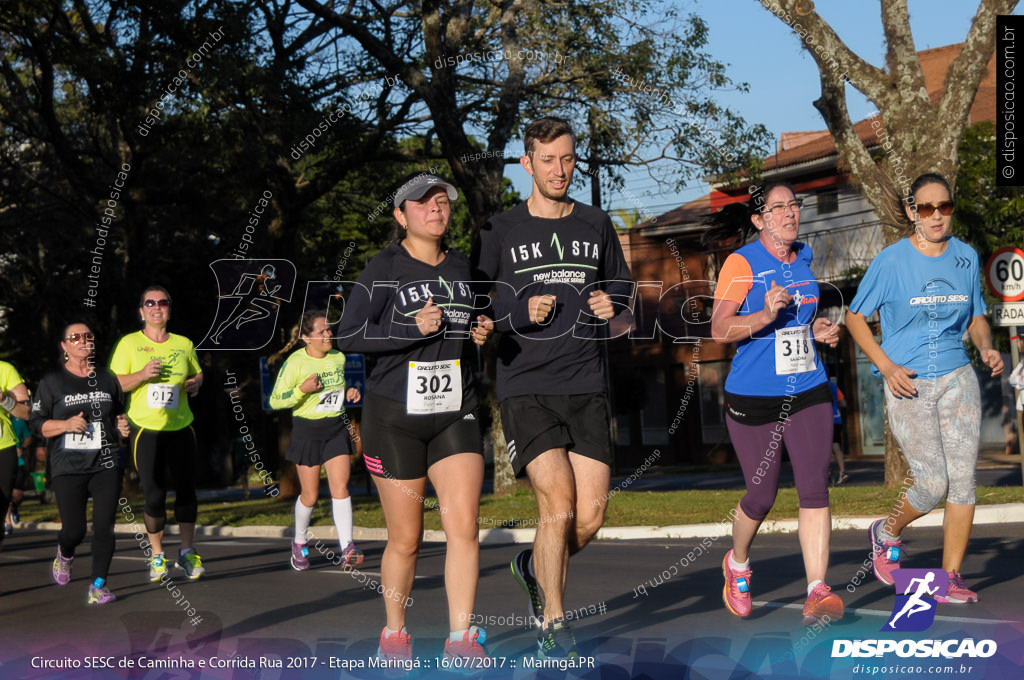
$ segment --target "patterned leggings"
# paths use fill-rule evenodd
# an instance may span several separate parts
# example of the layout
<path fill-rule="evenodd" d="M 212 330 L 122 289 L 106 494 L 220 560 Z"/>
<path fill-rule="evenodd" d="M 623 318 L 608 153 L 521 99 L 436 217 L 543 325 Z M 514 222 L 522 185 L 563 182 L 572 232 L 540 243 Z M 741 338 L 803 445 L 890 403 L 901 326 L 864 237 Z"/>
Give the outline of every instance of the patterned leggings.
<path fill-rule="evenodd" d="M 968 364 L 940 377 L 932 379 L 913 378 L 918 395 L 912 398 L 896 398 L 886 386 L 885 392 L 890 428 L 910 464 L 915 483 L 907 492 L 907 499 L 918 512 L 927 513 L 946 497 L 949 503 L 972 506 L 975 502 L 975 473 L 980 435 L 981 414 L 979 385 L 972 367 Z"/>

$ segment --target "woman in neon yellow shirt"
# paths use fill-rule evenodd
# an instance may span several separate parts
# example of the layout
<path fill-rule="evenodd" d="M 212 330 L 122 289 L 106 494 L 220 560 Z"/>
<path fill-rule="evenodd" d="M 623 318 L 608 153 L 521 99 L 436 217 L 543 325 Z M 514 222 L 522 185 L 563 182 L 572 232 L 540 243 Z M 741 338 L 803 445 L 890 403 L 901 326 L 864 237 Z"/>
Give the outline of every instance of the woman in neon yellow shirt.
<path fill-rule="evenodd" d="M 0 415 L 0 508 L 4 513 L 9 506 L 18 465 L 17 446 L 19 442 L 11 423 L 11 415 L 27 421 L 29 417 L 29 395 L 26 385 L 17 370 L 8 362 L 0 361 Z M 0 532 L 0 545 L 3 541 L 3 532 Z"/>
<path fill-rule="evenodd" d="M 206 573 L 193 544 L 198 506 L 195 484 L 197 445 L 188 398 L 197 394 L 204 379 L 193 344 L 188 338 L 167 332 L 167 324 L 171 316 L 171 295 L 161 286 L 150 286 L 141 294 L 139 312 L 143 330 L 123 336 L 115 349 L 110 362 L 110 370 L 117 375 L 122 389 L 130 397 L 127 415 L 131 425 L 130 452 L 139 475 L 145 498 L 144 519 L 153 555 L 149 563 L 150 582 L 159 581 L 168 573 L 162 544 L 166 515 L 167 482 L 165 471 L 170 466 L 175 490 L 174 510 L 179 526 L 181 542 L 177 565 L 193 581 Z"/>
<path fill-rule="evenodd" d="M 352 503 L 347 487 L 354 448 L 348 429 L 350 421 L 343 405 L 345 400 L 358 401 L 361 395 L 355 387 L 346 389 L 344 375 L 345 355 L 332 347 L 332 333 L 324 310 L 315 310 L 304 313 L 298 330 L 305 345 L 288 356 L 278 375 L 269 401 L 272 409 L 292 408 L 292 435 L 284 458 L 296 464 L 301 490 L 295 505 L 295 533 L 291 548 L 291 566 L 300 572 L 309 568 L 307 542 L 310 521 L 318 496 L 321 465 L 326 470 L 332 501 L 332 510 L 341 550 L 341 566 L 357 566 L 363 562 L 363 553 L 354 545 Z"/>

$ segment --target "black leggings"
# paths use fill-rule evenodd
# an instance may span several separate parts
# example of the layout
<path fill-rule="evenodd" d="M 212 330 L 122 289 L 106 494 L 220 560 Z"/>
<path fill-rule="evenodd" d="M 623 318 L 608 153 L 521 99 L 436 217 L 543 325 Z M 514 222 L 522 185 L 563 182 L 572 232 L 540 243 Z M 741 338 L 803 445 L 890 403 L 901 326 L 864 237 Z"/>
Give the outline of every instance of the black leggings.
<path fill-rule="evenodd" d="M 107 578 L 115 546 L 115 518 L 120 492 L 121 468 L 114 467 L 93 473 L 64 475 L 53 478 L 52 482 L 62 523 L 58 538 L 61 554 L 66 557 L 74 557 L 77 546 L 83 542 L 87 529 L 87 501 L 91 494 L 93 506 L 92 578 Z"/>
<path fill-rule="evenodd" d="M 13 487 L 18 465 L 17 458 L 17 450 L 15 446 L 11 446 L 0 450 L 0 513 L 5 514 L 10 504 Z M 4 532 L 0 531 L 0 545 L 2 545 Z"/>
<path fill-rule="evenodd" d="M 131 431 L 132 458 L 139 475 L 145 498 L 144 513 L 147 532 L 158 533 L 164 529 L 166 517 L 167 472 L 170 471 L 175 491 L 174 511 L 176 520 L 180 523 L 196 523 L 198 504 L 195 482 L 197 445 L 194 431 L 191 426 L 175 431 L 158 431 L 132 426 Z"/>

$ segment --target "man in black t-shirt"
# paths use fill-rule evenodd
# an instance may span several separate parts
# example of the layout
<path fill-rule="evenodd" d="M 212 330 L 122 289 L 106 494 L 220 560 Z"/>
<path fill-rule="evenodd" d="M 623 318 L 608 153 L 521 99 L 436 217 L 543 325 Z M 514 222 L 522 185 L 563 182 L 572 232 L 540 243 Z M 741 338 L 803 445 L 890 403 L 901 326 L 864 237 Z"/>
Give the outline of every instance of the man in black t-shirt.
<path fill-rule="evenodd" d="M 533 190 L 527 201 L 493 218 L 482 228 L 472 256 L 477 278 L 496 282 L 494 305 L 496 328 L 503 332 L 498 349 L 497 388 L 509 458 L 517 476 L 528 475 L 538 501 L 539 517 L 534 549 L 519 553 L 511 564 L 514 576 L 530 597 L 533 616 L 543 624 L 538 643 L 542 657 L 576 657 L 575 640 L 562 615 L 568 557 L 582 549 L 601 527 L 607 502 L 612 457 L 605 369 L 599 343 L 607 338 L 608 319 L 626 307 L 634 286 L 616 234 L 605 211 L 570 200 L 568 193 L 576 160 L 573 131 L 565 120 L 543 117 L 527 127 L 522 165 L 533 177 Z"/>

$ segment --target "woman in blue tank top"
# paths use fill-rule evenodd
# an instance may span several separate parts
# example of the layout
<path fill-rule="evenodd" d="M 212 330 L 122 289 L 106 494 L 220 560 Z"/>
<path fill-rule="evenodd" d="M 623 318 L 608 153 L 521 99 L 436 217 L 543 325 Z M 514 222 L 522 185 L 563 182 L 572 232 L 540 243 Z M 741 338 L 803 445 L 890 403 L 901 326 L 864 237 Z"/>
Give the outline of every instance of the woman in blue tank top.
<path fill-rule="evenodd" d="M 746 493 L 733 513 L 733 547 L 723 560 L 723 599 L 730 612 L 744 618 L 751 612 L 749 549 L 761 524 L 775 502 L 781 466 L 781 443 L 791 459 L 799 501 L 799 538 L 808 584 L 802 624 L 841 619 L 844 609 L 842 601 L 825 583 L 831 526 L 827 480 L 832 438 L 831 396 L 825 371 L 814 347 L 816 341 L 836 346 L 838 328 L 824 317 L 816 318 L 820 290 L 810 267 L 812 256 L 809 246 L 797 241 L 801 204 L 790 185 L 772 184 L 754 192 L 749 204 L 728 206 L 708 219 L 716 227 L 707 234 L 705 240 L 758 232 L 758 238 L 729 255 L 718 277 L 712 321 L 712 338 L 719 343 L 736 342 L 737 348 L 725 386 L 727 405 L 727 426 L 745 477 Z"/>

